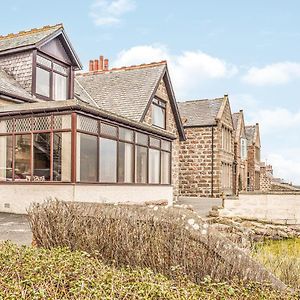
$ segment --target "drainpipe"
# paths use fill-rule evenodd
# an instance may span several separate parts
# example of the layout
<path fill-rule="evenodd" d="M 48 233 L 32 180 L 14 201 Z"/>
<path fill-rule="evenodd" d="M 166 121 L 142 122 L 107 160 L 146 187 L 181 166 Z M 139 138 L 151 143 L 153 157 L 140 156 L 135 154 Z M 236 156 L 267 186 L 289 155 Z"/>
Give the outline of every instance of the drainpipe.
<path fill-rule="evenodd" d="M 211 146 L 211 150 L 212 154 L 211 155 L 211 198 L 213 198 L 214 178 L 214 173 L 213 175 L 214 169 L 214 128 L 212 125 L 211 130 L 211 137 L 212 141 Z"/>

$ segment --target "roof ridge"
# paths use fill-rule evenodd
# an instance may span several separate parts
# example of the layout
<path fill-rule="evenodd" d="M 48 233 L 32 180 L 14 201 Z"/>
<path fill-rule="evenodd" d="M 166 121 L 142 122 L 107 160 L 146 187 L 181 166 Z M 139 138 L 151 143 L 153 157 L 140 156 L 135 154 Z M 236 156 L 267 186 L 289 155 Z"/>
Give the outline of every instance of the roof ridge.
<path fill-rule="evenodd" d="M 198 99 L 190 100 L 180 101 L 176 102 L 180 104 L 183 103 L 197 102 L 206 101 L 211 101 L 218 100 L 222 100 L 225 98 L 223 97 L 216 97 L 218 98 L 203 99 Z"/>
<path fill-rule="evenodd" d="M 101 74 L 114 72 L 121 71 L 126 71 L 140 69 L 148 68 L 162 65 L 167 64 L 167 61 L 165 60 L 161 60 L 163 61 L 157 62 L 145 63 L 138 65 L 125 66 L 117 68 L 113 68 L 108 70 L 101 70 L 87 72 L 77 73 L 76 76 L 84 76 Z"/>
<path fill-rule="evenodd" d="M 57 26 L 57 29 L 62 28 L 63 28 L 63 24 L 61 23 L 57 23 L 59 24 L 51 25 L 46 25 L 42 27 L 38 28 L 34 28 L 29 30 L 23 30 L 16 33 L 10 33 L 6 35 L 0 35 L 0 41 L 6 39 L 13 38 L 21 36 L 29 35 L 34 33 L 41 32 L 56 28 Z"/>

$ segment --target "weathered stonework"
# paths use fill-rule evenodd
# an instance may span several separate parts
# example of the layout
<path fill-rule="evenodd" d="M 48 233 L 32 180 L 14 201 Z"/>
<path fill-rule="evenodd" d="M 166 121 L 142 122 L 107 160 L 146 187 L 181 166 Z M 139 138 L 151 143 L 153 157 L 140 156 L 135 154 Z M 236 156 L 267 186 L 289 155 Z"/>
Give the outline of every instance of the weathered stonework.
<path fill-rule="evenodd" d="M 33 55 L 31 51 L 17 53 L 0 57 L 0 68 L 4 70 L 8 74 L 14 77 L 17 82 L 28 92 L 31 93 L 32 91 L 32 71 Z"/>
<path fill-rule="evenodd" d="M 169 95 L 168 94 L 164 80 L 161 81 L 156 92 L 156 96 L 167 102 L 166 109 L 166 130 L 176 136 L 176 140 L 172 144 L 172 184 L 174 191 L 174 199 L 178 198 L 179 192 L 179 136 L 176 123 L 174 117 L 170 103 Z M 152 125 L 152 106 L 151 104 L 146 114 L 143 122 Z"/>

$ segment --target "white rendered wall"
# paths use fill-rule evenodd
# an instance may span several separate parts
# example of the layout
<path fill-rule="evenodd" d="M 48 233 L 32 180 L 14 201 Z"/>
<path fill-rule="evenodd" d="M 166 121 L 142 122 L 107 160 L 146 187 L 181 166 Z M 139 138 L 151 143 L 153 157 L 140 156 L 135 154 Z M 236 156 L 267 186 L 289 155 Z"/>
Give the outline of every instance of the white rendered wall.
<path fill-rule="evenodd" d="M 30 205 L 33 202 L 41 203 L 48 198 L 56 198 L 65 201 L 91 202 L 106 203 L 118 203 L 143 204 L 147 201 L 157 201 L 166 200 L 171 206 L 173 199 L 173 188 L 170 186 L 153 186 L 107 185 L 73 185 L 69 184 L 64 185 L 56 184 L 33 184 L 28 183 L 24 184 L 4 184 L 0 185 L 0 212 L 5 212 L 21 214 L 26 214 L 26 210 Z"/>

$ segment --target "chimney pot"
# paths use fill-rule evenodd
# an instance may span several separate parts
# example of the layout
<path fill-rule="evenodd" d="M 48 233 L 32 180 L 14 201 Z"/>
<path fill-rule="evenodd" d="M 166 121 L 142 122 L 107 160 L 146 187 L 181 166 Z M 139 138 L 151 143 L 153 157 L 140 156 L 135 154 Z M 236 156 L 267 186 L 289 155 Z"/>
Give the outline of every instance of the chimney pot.
<path fill-rule="evenodd" d="M 95 61 L 91 60 L 89 62 L 89 70 L 90 72 L 94 71 L 94 62 Z"/>
<path fill-rule="evenodd" d="M 94 61 L 94 71 L 98 71 L 99 67 L 99 62 L 96 58 Z"/>
<path fill-rule="evenodd" d="M 108 59 L 104 59 L 104 70 L 108 70 L 109 68 L 109 60 Z"/>
<path fill-rule="evenodd" d="M 99 61 L 99 71 L 102 71 L 104 68 L 104 58 L 101 54 Z"/>

